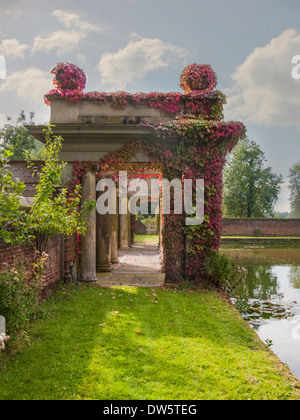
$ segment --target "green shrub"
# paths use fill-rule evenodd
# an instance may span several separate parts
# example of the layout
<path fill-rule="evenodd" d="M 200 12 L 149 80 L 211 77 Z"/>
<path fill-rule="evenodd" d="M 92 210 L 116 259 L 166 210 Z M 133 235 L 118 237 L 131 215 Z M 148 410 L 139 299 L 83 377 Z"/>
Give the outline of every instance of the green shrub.
<path fill-rule="evenodd" d="M 211 281 L 215 284 L 221 289 L 228 295 L 230 296 L 239 284 L 245 281 L 246 276 L 248 272 L 244 267 L 240 267 L 238 262 L 216 251 L 211 251 L 209 257 L 205 260 L 204 264 L 204 268 Z"/>
<path fill-rule="evenodd" d="M 26 269 L 25 263 L 19 263 L 15 268 L 7 268 L 2 272 L 0 274 L 0 314 L 6 318 L 7 322 L 7 328 L 10 334 L 18 332 L 22 330 L 28 322 L 38 316 L 39 310 L 39 296 L 42 285 L 42 279 L 41 275 L 47 257 L 45 254 L 38 259 L 30 267 Z"/>

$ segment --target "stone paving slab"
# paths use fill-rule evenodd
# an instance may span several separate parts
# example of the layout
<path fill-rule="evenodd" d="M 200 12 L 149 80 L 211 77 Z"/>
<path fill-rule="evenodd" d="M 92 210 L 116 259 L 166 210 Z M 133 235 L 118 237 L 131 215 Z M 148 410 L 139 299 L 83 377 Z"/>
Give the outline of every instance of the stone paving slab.
<path fill-rule="evenodd" d="M 118 252 L 119 259 L 119 263 L 113 266 L 112 272 L 108 273 L 97 273 L 98 282 L 102 287 L 119 286 L 124 286 L 159 287 L 163 285 L 165 280 L 165 275 L 161 272 L 161 268 L 159 254 L 159 249 L 157 243 L 136 243 L 128 250 L 123 250 Z"/>
<path fill-rule="evenodd" d="M 160 287 L 164 285 L 165 279 L 165 275 L 161 273 L 160 274 L 156 273 L 134 273 L 128 274 L 130 273 L 125 274 L 107 273 L 97 273 L 98 284 L 103 287 L 122 286 L 127 286 L 150 287 Z"/>

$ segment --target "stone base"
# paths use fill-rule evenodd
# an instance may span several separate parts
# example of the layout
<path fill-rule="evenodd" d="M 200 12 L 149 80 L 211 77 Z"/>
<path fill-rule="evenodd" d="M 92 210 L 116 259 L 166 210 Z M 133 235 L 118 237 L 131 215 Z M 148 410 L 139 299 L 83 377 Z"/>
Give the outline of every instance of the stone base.
<path fill-rule="evenodd" d="M 97 272 L 102 273 L 111 272 L 112 270 L 112 266 L 110 265 L 100 265 L 102 266 L 97 266 L 96 269 Z"/>
<path fill-rule="evenodd" d="M 97 278 L 93 279 L 92 278 L 90 279 L 78 279 L 78 282 L 81 283 L 95 283 L 97 282 Z"/>

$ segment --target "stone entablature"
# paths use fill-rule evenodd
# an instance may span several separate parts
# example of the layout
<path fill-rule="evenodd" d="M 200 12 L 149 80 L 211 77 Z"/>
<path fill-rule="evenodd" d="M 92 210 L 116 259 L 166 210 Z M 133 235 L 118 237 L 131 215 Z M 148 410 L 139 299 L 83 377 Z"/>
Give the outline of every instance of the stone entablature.
<path fill-rule="evenodd" d="M 131 124 L 135 125 L 144 124 L 153 124 L 166 122 L 174 120 L 179 115 L 185 115 L 189 114 L 200 115 L 205 119 L 219 121 L 223 118 L 222 109 L 226 99 L 221 92 L 217 91 L 206 95 L 198 93 L 185 94 L 177 93 L 130 94 L 125 92 L 121 92 L 116 94 L 99 94 L 101 98 L 96 96 L 89 97 L 88 94 L 83 94 L 80 98 L 73 101 L 69 97 L 65 97 L 57 94 L 46 95 L 46 100 L 51 106 L 51 122 L 54 124 L 120 124 L 124 125 Z M 116 100 L 119 94 L 120 98 Z"/>
<path fill-rule="evenodd" d="M 62 98 L 53 96 L 50 98 L 51 102 L 51 123 L 56 124 L 70 124 L 111 125 L 137 125 L 142 123 L 149 124 L 154 124 L 160 122 L 166 122 L 175 118 L 162 110 L 150 107 L 145 104 L 139 104 L 133 101 L 122 108 L 116 108 L 111 101 L 107 102 L 100 102 L 95 99 L 83 100 L 78 101 L 78 103 L 69 102 Z"/>

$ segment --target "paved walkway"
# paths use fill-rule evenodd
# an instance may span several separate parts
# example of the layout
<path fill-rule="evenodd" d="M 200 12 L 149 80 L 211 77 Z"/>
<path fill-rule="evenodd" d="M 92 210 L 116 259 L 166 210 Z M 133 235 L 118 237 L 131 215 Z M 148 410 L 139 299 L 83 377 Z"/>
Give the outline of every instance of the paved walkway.
<path fill-rule="evenodd" d="M 111 273 L 98 273 L 97 275 L 98 281 L 101 286 L 123 286 L 121 285 L 152 287 L 164 285 L 165 275 L 161 273 L 161 268 L 159 254 L 159 249 L 156 243 L 136 243 L 128 250 L 118 252 L 119 258 L 119 263 L 114 266 Z"/>

